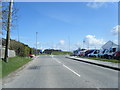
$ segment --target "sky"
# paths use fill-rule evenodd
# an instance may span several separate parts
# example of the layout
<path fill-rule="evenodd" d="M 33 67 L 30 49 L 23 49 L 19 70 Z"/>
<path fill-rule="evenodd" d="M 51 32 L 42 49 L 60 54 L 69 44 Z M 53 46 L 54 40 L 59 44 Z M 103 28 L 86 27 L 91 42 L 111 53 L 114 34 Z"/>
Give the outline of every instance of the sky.
<path fill-rule="evenodd" d="M 31 47 L 36 47 L 36 32 L 38 32 L 37 37 L 37 44 L 38 48 L 45 49 L 50 48 L 66 50 L 74 50 L 80 47 L 81 48 L 99 48 L 108 41 L 110 40 L 116 43 L 117 43 L 118 38 L 117 40 L 118 24 L 118 3 L 116 2 L 65 2 L 16 2 L 15 1 L 14 6 L 19 9 L 18 14 L 17 26 L 15 30 L 11 30 L 11 38 L 17 40 L 18 40 L 18 33 L 20 42 L 22 42 L 30 46 Z"/>

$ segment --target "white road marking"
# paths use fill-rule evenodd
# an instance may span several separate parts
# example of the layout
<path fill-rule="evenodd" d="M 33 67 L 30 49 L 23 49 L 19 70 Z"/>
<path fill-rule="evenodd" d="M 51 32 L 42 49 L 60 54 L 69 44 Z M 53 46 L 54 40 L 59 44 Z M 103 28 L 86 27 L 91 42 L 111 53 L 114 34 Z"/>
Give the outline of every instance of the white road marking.
<path fill-rule="evenodd" d="M 58 60 L 54 58 L 53 58 L 55 61 L 61 64 L 66 68 L 72 72 L 79 77 L 80 77 L 80 74 L 79 74 L 73 70 L 71 69 L 67 66 L 63 64 Z"/>
<path fill-rule="evenodd" d="M 56 59 L 55 59 L 58 63 L 62 63 Z"/>
<path fill-rule="evenodd" d="M 76 75 L 80 77 L 80 75 L 76 72 L 65 65 L 63 63 L 63 66 L 72 72 Z"/>

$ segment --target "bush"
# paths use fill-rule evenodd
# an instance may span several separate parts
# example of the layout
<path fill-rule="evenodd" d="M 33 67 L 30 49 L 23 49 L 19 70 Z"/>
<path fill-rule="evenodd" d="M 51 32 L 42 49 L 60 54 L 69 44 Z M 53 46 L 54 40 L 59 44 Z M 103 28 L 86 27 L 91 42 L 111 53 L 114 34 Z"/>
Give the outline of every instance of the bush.
<path fill-rule="evenodd" d="M 15 51 L 17 56 L 20 56 L 25 57 L 29 55 L 30 54 L 34 54 L 35 53 L 35 49 L 34 48 L 30 48 L 27 44 L 26 46 L 25 44 L 15 40 L 10 40 L 10 50 L 14 50 Z M 6 42 L 6 40 L 2 38 L 2 45 L 5 46 Z"/>

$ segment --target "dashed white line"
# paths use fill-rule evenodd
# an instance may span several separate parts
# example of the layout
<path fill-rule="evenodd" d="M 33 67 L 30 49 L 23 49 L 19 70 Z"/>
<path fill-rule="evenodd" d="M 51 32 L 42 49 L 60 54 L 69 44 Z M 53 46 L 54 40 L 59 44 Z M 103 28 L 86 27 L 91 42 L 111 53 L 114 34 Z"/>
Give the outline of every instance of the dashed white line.
<path fill-rule="evenodd" d="M 56 60 L 58 63 L 62 63 L 60 61 Z"/>
<path fill-rule="evenodd" d="M 68 67 L 67 66 L 63 64 L 63 66 L 72 72 L 76 75 L 80 77 L 80 75 L 73 70 Z"/>
<path fill-rule="evenodd" d="M 54 60 L 61 64 L 66 68 L 72 72 L 79 77 L 80 77 L 80 74 L 79 74 L 73 70 L 71 69 L 67 66 L 63 64 L 58 60 L 54 58 Z"/>

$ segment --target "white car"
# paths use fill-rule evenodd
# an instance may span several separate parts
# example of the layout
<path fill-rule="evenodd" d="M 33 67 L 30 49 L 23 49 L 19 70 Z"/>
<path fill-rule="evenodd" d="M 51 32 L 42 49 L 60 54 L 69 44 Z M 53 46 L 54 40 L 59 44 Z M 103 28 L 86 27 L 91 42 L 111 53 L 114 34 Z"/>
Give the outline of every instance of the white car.
<path fill-rule="evenodd" d="M 107 49 L 101 49 L 99 53 L 98 52 L 98 57 L 103 58 L 104 58 L 104 55 L 107 51 Z"/>
<path fill-rule="evenodd" d="M 118 47 L 117 46 L 115 47 L 111 47 L 104 55 L 105 58 L 109 59 L 113 58 L 113 55 L 116 54 L 114 53 L 118 51 Z"/>
<path fill-rule="evenodd" d="M 98 57 L 99 52 L 101 51 L 99 50 L 95 50 L 91 53 L 87 55 L 90 57 Z"/>

